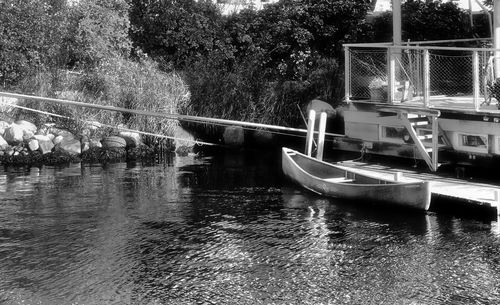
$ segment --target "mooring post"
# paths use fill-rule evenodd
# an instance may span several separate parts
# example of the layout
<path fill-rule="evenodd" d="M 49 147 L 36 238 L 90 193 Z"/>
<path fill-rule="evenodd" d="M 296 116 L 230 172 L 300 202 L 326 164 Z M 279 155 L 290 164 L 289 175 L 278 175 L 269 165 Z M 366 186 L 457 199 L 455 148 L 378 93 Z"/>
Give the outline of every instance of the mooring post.
<path fill-rule="evenodd" d="M 316 114 L 315 110 L 310 109 L 308 119 L 307 133 L 306 142 L 306 152 L 307 156 L 311 156 L 312 154 L 312 147 L 314 136 L 314 131 Z"/>
<path fill-rule="evenodd" d="M 494 192 L 494 196 L 493 201 L 495 202 L 497 211 L 497 216 L 499 216 L 500 218 L 500 194 L 499 189 L 494 189 L 493 192 Z"/>
<path fill-rule="evenodd" d="M 317 158 L 319 160 L 323 160 L 323 155 L 324 145 L 326 126 L 327 114 L 326 112 L 322 112 L 320 116 L 319 131 L 318 141 Z"/>
<path fill-rule="evenodd" d="M 395 172 L 394 175 L 394 181 L 401 181 L 403 175 L 402 172 Z"/>

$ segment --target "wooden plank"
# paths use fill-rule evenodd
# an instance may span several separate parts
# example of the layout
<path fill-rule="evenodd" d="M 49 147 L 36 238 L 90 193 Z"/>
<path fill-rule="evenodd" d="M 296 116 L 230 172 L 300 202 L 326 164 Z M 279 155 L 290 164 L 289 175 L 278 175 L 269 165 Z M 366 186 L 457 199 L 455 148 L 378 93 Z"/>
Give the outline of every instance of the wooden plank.
<path fill-rule="evenodd" d="M 401 113 L 410 113 L 419 115 L 432 116 L 440 116 L 440 111 L 436 109 L 431 109 L 423 107 L 419 107 L 403 106 L 396 105 L 392 106 L 388 105 L 383 106 L 381 105 L 376 107 L 379 112 Z"/>
<path fill-rule="evenodd" d="M 372 176 L 377 176 L 383 179 L 388 179 L 400 170 L 404 175 L 400 181 L 403 182 L 429 181 L 433 196 L 446 198 L 468 203 L 472 206 L 483 206 L 495 208 L 499 209 L 499 202 L 500 186 L 495 184 L 481 183 L 468 180 L 464 180 L 427 173 L 419 173 L 415 171 L 398 169 L 387 166 L 351 161 L 345 161 L 338 164 L 348 170 L 362 174 L 369 174 Z"/>

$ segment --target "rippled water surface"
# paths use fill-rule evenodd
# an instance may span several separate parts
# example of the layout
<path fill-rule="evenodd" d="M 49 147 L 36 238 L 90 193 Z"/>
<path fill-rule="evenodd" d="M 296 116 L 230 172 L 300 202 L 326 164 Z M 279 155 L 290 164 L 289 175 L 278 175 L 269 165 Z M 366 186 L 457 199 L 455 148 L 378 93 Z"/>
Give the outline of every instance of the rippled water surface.
<path fill-rule="evenodd" d="M 336 200 L 318 197 L 283 180 L 278 155 L 261 156 L 257 153 L 220 152 L 211 156 L 195 157 L 173 157 L 162 164 L 148 165 L 122 163 L 107 165 L 0 169 L 0 303 L 11 304 L 500 304 L 500 230 L 496 219 L 470 218 L 449 214 L 394 212 L 369 206 L 357 206 Z"/>

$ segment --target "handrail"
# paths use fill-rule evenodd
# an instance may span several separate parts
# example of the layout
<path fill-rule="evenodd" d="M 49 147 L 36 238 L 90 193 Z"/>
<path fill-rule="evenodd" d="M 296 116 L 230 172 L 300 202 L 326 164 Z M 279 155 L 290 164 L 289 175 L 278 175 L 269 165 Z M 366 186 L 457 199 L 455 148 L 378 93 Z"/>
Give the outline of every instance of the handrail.
<path fill-rule="evenodd" d="M 439 50 L 462 51 L 481 51 L 500 52 L 500 49 L 492 48 L 478 48 L 456 47 L 444 47 L 432 46 L 434 47 L 420 46 L 391 45 L 379 44 L 345 44 L 342 46 L 350 48 L 378 48 L 383 49 L 416 50 Z"/>
<path fill-rule="evenodd" d="M 493 40 L 490 38 L 469 38 L 467 39 L 463 39 L 443 40 L 431 40 L 425 41 L 427 40 L 419 41 L 410 41 L 403 43 L 406 44 L 421 44 L 419 45 L 426 44 L 445 43 L 465 42 L 476 41 L 484 41 Z"/>

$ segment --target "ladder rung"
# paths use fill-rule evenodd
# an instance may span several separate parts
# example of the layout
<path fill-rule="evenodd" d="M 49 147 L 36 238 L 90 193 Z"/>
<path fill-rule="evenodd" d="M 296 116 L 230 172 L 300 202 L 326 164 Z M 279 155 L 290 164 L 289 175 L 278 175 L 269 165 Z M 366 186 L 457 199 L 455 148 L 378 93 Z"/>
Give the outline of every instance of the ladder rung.
<path fill-rule="evenodd" d="M 428 124 L 428 120 L 427 117 L 412 117 L 407 119 L 411 122 L 427 122 Z"/>
<path fill-rule="evenodd" d="M 433 135 L 431 134 L 428 134 L 424 135 L 420 135 L 417 137 L 421 140 L 432 139 L 433 137 Z"/>

